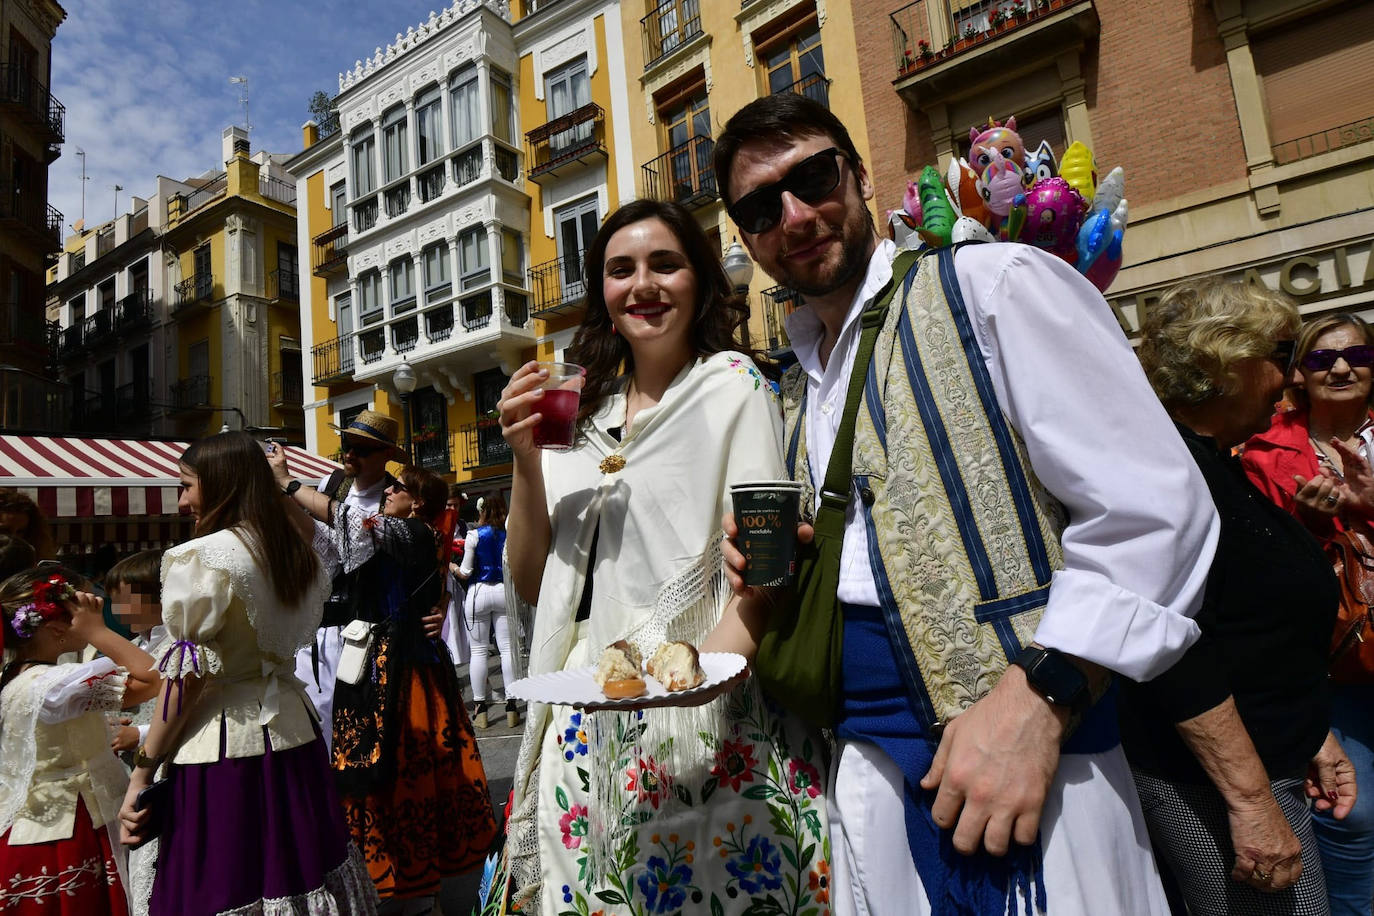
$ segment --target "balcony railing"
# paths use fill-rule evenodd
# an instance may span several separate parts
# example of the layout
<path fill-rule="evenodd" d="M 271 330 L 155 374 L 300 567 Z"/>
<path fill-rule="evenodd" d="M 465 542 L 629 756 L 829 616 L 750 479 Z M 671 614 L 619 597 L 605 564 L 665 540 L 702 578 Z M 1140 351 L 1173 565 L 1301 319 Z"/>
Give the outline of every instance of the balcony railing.
<path fill-rule="evenodd" d="M 718 198 L 717 185 L 712 163 L 713 140 L 708 136 L 696 136 L 642 166 L 646 196 L 660 200 L 671 200 L 690 208 L 704 205 Z"/>
<path fill-rule="evenodd" d="M 354 366 L 355 343 L 353 335 L 347 334 L 312 347 L 312 379 L 314 384 L 322 385 L 351 376 Z"/>
<path fill-rule="evenodd" d="M 422 203 L 427 203 L 437 198 L 443 191 L 446 181 L 446 172 L 444 166 L 440 164 L 419 175 L 417 179 L 419 197 Z"/>
<path fill-rule="evenodd" d="M 897 73 L 899 79 L 963 53 L 1024 25 L 1054 16 L 1062 9 L 1079 4 L 1091 8 L 1091 0 L 996 0 L 975 4 L 960 4 L 958 10 L 947 0 L 917 0 L 889 14 Z M 1044 53 L 1047 48 L 1063 44 L 1063 38 L 1050 32 L 1035 39 L 1042 46 L 1036 49 L 1022 48 L 1020 52 L 1022 58 L 1029 53 Z M 1078 34 L 1079 25 L 1066 27 L 1067 33 Z"/>
<path fill-rule="evenodd" d="M 179 410 L 205 408 L 210 405 L 210 377 L 206 375 L 194 375 L 171 384 L 170 389 L 172 407 Z"/>
<path fill-rule="evenodd" d="M 152 310 L 151 291 L 147 289 L 139 289 L 127 295 L 118 302 L 116 321 L 119 330 L 129 330 L 150 324 L 152 320 Z"/>
<path fill-rule="evenodd" d="M 191 191 L 172 195 L 167 202 L 169 224 L 185 217 L 201 207 L 226 194 L 228 186 L 227 173 L 221 172 L 202 183 Z"/>
<path fill-rule="evenodd" d="M 48 350 L 49 346 L 48 326 L 40 309 L 27 309 L 14 302 L 0 302 L 0 345 L 23 347 L 38 353 Z"/>
<path fill-rule="evenodd" d="M 775 94 L 790 92 L 804 96 L 829 108 L 829 87 L 832 81 L 821 74 L 812 74 L 778 90 Z"/>
<path fill-rule="evenodd" d="M 12 222 L 46 253 L 59 250 L 61 246 L 62 214 L 44 200 L 33 188 L 7 180 L 0 180 L 0 224 Z"/>
<path fill-rule="evenodd" d="M 388 189 L 383 193 L 386 211 L 388 218 L 394 218 L 404 214 L 408 210 L 410 201 L 410 186 L 407 179 L 404 183 Z"/>
<path fill-rule="evenodd" d="M 1276 163 L 1281 165 L 1318 155 L 1326 152 L 1359 144 L 1374 141 L 1374 117 L 1333 128 L 1282 143 L 1273 147 L 1273 153 Z"/>
<path fill-rule="evenodd" d="M 354 231 L 361 233 L 371 229 L 376 225 L 378 214 L 378 206 L 377 197 L 374 195 L 368 199 L 353 205 Z"/>
<path fill-rule="evenodd" d="M 483 161 L 483 145 L 478 143 L 455 154 L 453 161 L 454 182 L 456 187 L 461 187 L 475 181 L 481 176 Z"/>
<path fill-rule="evenodd" d="M 641 19 L 642 31 L 646 69 L 660 59 L 702 31 L 699 0 L 667 0 Z"/>
<path fill-rule="evenodd" d="M 65 108 L 50 92 L 47 87 L 17 63 L 0 64 L 0 102 L 15 106 L 22 111 L 32 120 L 47 130 L 49 143 L 63 143 L 65 130 Z"/>
<path fill-rule="evenodd" d="M 151 411 L 151 384 L 147 381 L 140 383 L 133 382 L 120 386 L 116 390 L 116 412 L 119 422 L 126 422 L 135 421 L 147 418 Z"/>
<path fill-rule="evenodd" d="M 544 175 L 551 176 L 593 157 L 606 159 L 606 152 L 604 134 L 604 111 L 598 104 L 590 103 L 527 132 L 526 139 L 528 177 L 533 181 Z"/>
<path fill-rule="evenodd" d="M 84 322 L 63 328 L 60 335 L 60 353 L 64 356 L 84 351 L 83 328 Z"/>
<path fill-rule="evenodd" d="M 188 277 L 175 285 L 175 290 L 177 297 L 177 309 L 179 310 L 200 302 L 206 301 L 212 298 L 214 279 L 210 273 L 199 273 Z"/>
<path fill-rule="evenodd" d="M 779 285 L 764 290 L 761 295 L 764 313 L 765 335 L 764 348 L 767 353 L 775 358 L 790 349 L 790 343 L 785 328 L 784 319 L 800 305 L 800 296 L 794 289 Z"/>
<path fill-rule="evenodd" d="M 114 324 L 114 309 L 102 308 L 86 318 L 83 323 L 83 340 L 88 347 L 96 345 L 105 341 L 111 337 Z"/>
<path fill-rule="evenodd" d="M 346 221 L 337 224 L 313 238 L 312 269 L 317 276 L 325 276 L 332 272 L 345 266 L 347 261 L 347 247 L 348 225 Z"/>
<path fill-rule="evenodd" d="M 540 319 L 569 312 L 584 304 L 586 292 L 585 280 L 582 268 L 586 251 L 555 259 L 531 267 L 528 272 L 528 283 L 534 302 L 534 315 Z"/>
<path fill-rule="evenodd" d="M 450 438 L 440 429 L 428 430 L 421 429 L 412 436 L 413 460 L 418 466 L 442 475 L 451 471 Z"/>
<path fill-rule="evenodd" d="M 114 229 L 112 226 L 97 233 L 97 257 L 103 257 L 113 251 L 115 247 L 115 234 Z"/>
<path fill-rule="evenodd" d="M 274 407 L 299 408 L 303 402 L 303 381 L 298 371 L 276 371 L 271 378 L 271 399 Z"/>
<path fill-rule="evenodd" d="M 492 419 L 481 419 L 474 423 L 464 425 L 454 436 L 454 451 L 462 457 L 463 470 L 471 470 L 490 467 L 509 463 L 512 459 L 511 449 L 502 436 L 499 421 Z"/>
<path fill-rule="evenodd" d="M 295 183 L 261 174 L 259 180 L 259 192 L 262 196 L 293 207 L 296 205 L 297 191 Z"/>
<path fill-rule="evenodd" d="M 297 302 L 299 298 L 299 277 L 296 271 L 284 271 L 280 268 L 269 272 L 267 279 L 267 299 L 274 301 L 282 301 Z"/>

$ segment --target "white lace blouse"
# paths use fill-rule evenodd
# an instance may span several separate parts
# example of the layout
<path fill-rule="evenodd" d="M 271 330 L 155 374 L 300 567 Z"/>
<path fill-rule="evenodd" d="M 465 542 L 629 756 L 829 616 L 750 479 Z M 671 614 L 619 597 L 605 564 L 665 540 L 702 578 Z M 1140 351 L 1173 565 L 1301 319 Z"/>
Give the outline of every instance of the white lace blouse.
<path fill-rule="evenodd" d="M 179 764 L 212 763 L 220 759 L 221 723 L 225 733 L 225 757 L 234 759 L 264 754 L 264 726 L 273 751 L 304 745 L 315 738 L 315 711 L 294 671 L 294 652 L 311 641 L 319 622 L 329 581 L 322 567 L 296 607 L 285 606 L 277 599 L 265 571 L 260 568 L 239 531 L 227 528 L 166 551 L 162 566 L 163 623 L 168 630 L 157 668 L 167 682 L 165 702 L 171 709 L 180 702 L 180 679 L 193 673 L 206 683 L 185 727 L 172 761 Z"/>
<path fill-rule="evenodd" d="M 128 784 L 127 773 L 110 748 L 110 733 L 104 713 L 120 710 L 128 673 L 105 657 L 87 663 L 32 667 L 15 676 L 0 695 L 0 834 L 12 828 L 8 843 L 13 846 L 36 844 L 72 837 L 78 798 L 83 799 L 95 828 L 114 820 Z"/>

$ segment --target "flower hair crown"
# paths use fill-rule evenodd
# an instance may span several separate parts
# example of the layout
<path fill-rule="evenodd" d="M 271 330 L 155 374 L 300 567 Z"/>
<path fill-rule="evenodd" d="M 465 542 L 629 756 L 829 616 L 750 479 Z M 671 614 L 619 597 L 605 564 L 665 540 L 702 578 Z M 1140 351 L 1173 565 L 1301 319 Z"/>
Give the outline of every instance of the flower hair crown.
<path fill-rule="evenodd" d="M 23 640 L 32 637 L 43 623 L 65 613 L 62 603 L 75 597 L 76 589 L 59 574 L 53 574 L 34 584 L 32 598 L 10 613 L 6 608 L 5 617 L 13 632 Z"/>

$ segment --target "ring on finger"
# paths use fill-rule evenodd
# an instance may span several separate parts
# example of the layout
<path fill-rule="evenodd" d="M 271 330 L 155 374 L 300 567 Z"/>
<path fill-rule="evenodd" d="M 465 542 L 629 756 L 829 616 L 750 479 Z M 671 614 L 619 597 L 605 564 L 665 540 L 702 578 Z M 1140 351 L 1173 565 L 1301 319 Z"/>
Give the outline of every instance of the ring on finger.
<path fill-rule="evenodd" d="M 1334 495 L 1328 495 L 1323 499 L 1326 504 L 1334 506 L 1339 502 L 1338 497 Z"/>
<path fill-rule="evenodd" d="M 1253 873 L 1256 878 L 1263 882 L 1269 882 L 1272 878 L 1272 873 L 1264 871 L 1258 868 L 1255 868 Z"/>

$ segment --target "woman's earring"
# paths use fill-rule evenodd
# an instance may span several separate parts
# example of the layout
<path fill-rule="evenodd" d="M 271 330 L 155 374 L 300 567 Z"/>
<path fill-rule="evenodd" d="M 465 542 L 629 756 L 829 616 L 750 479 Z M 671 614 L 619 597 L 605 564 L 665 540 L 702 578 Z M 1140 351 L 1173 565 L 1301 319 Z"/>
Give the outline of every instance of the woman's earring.
<path fill-rule="evenodd" d="M 613 336 L 618 334 L 618 329 L 616 325 L 612 324 L 611 327 L 611 332 Z"/>

